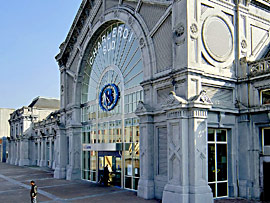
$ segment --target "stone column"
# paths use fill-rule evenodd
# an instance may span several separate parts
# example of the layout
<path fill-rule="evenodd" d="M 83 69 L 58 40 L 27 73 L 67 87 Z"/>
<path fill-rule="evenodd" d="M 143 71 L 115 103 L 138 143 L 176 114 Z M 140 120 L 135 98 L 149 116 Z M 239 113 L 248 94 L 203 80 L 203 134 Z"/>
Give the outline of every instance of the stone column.
<path fill-rule="evenodd" d="M 203 106 L 198 108 L 194 107 L 189 110 L 189 134 L 188 132 L 189 140 L 189 166 L 190 198 L 190 202 L 198 203 L 203 202 L 207 203 L 213 202 L 213 195 L 211 190 L 208 184 L 208 175 L 207 142 L 207 110 L 208 110 L 207 106 Z"/>
<path fill-rule="evenodd" d="M 31 155 L 29 155 L 29 161 L 30 163 L 28 164 L 33 165 L 37 165 L 36 161 L 37 159 L 38 154 L 37 149 L 35 143 L 36 143 L 35 139 L 31 139 L 30 141 L 29 139 L 29 143 L 30 151 Z"/>
<path fill-rule="evenodd" d="M 52 169 L 55 169 L 56 165 L 56 160 L 55 162 L 56 158 L 55 159 L 57 151 L 56 149 L 56 145 L 55 142 L 56 144 L 55 136 L 52 141 L 53 145 L 52 146 L 52 151 L 53 149 L 52 154 Z"/>
<path fill-rule="evenodd" d="M 29 148 L 28 143 L 28 139 L 26 138 L 22 138 L 20 144 L 20 157 L 18 165 L 20 166 L 29 165 L 30 161 L 29 163 L 29 159 L 28 148 Z"/>
<path fill-rule="evenodd" d="M 20 156 L 20 139 L 17 139 L 16 146 L 16 154 L 15 165 L 18 165 Z"/>
<path fill-rule="evenodd" d="M 37 166 L 40 166 L 40 158 L 41 160 L 40 153 L 41 155 L 40 150 L 41 150 L 40 147 L 41 140 L 39 137 L 37 140 Z"/>
<path fill-rule="evenodd" d="M 12 149 L 12 156 L 11 160 L 12 158 L 11 164 L 14 164 L 15 166 L 16 157 L 17 153 L 16 155 L 16 142 L 17 141 L 13 140 Z"/>
<path fill-rule="evenodd" d="M 66 178 L 66 173 L 67 155 L 67 149 L 66 142 L 67 144 L 66 137 L 66 129 L 64 128 L 60 128 L 57 132 L 56 141 L 55 146 L 57 150 L 55 156 L 56 160 L 56 167 L 54 173 L 54 178 L 61 179 Z"/>
<path fill-rule="evenodd" d="M 77 124 L 79 125 L 72 124 L 68 131 L 69 131 L 69 152 L 66 152 L 70 154 L 69 160 L 69 164 L 67 167 L 67 175 L 66 179 L 69 180 L 77 179 L 81 179 L 81 162 L 80 164 L 81 156 L 81 125 Z"/>
<path fill-rule="evenodd" d="M 42 167 L 47 166 L 46 161 L 46 141 L 44 137 L 41 139 L 41 153 L 40 166 Z"/>
<path fill-rule="evenodd" d="M 154 192 L 154 186 L 155 188 L 154 181 L 154 123 L 152 111 L 151 112 L 151 107 L 146 104 L 142 102 L 140 102 L 137 107 L 136 112 L 137 116 L 139 116 L 140 120 L 140 179 L 138 185 L 138 196 L 143 198 L 146 199 L 150 199 L 154 198 L 155 193 Z"/>
<path fill-rule="evenodd" d="M 50 137 L 48 138 L 49 142 L 49 167 L 52 168 L 52 149 L 53 151 L 52 146 L 52 137 Z"/>
<path fill-rule="evenodd" d="M 167 147 L 168 160 L 167 164 L 168 168 L 168 182 L 165 186 L 163 193 L 163 197 L 162 202 L 174 202 L 189 203 L 189 169 L 188 162 L 189 164 L 188 149 L 188 111 L 185 109 L 175 109 L 167 112 L 167 134 L 168 138 Z"/>
<path fill-rule="evenodd" d="M 164 109 L 167 115 L 168 143 L 168 182 L 164 188 L 162 202 L 165 203 L 177 202 L 184 203 L 213 203 L 213 196 L 210 187 L 208 186 L 207 163 L 207 111 L 211 106 L 211 102 L 204 93 L 202 93 L 189 102 L 183 99 L 178 96 L 174 95 L 174 99 L 168 102 L 170 105 L 165 106 Z"/>

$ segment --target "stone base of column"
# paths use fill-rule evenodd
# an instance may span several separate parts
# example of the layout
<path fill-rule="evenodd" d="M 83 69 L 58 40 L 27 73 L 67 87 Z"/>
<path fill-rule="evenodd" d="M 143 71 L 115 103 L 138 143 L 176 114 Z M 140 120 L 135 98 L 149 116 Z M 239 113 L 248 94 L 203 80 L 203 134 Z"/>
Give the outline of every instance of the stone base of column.
<path fill-rule="evenodd" d="M 47 165 L 47 161 L 45 160 L 41 160 L 39 164 L 40 167 L 46 167 Z"/>
<path fill-rule="evenodd" d="M 180 186 L 169 184 L 168 183 L 165 187 L 163 192 L 162 203 L 170 203 L 174 202 L 181 203 L 192 203 L 190 202 L 189 201 L 189 192 L 188 194 L 189 188 L 187 187 Z M 202 200 L 201 203 L 203 202 Z"/>
<path fill-rule="evenodd" d="M 142 198 L 147 199 L 153 199 L 154 197 L 154 181 L 152 180 L 146 180 L 140 179 L 138 185 L 138 190 L 137 195 Z"/>
<path fill-rule="evenodd" d="M 56 166 L 56 164 L 54 160 L 52 163 L 52 169 L 54 170 Z"/>
<path fill-rule="evenodd" d="M 13 158 L 11 158 L 9 162 L 9 164 L 10 164 L 14 165 L 15 163 L 15 159 Z"/>
<path fill-rule="evenodd" d="M 29 159 L 20 159 L 19 162 L 19 166 L 29 166 L 30 162 L 29 163 Z"/>
<path fill-rule="evenodd" d="M 14 164 L 17 165 L 19 164 L 19 159 L 16 159 Z"/>
<path fill-rule="evenodd" d="M 29 165 L 33 166 L 37 166 L 37 160 L 30 160 L 29 163 Z"/>
<path fill-rule="evenodd" d="M 67 168 L 67 172 L 66 179 L 68 180 L 72 180 L 81 179 L 81 176 L 80 169 L 75 169 L 71 166 L 68 166 Z"/>
<path fill-rule="evenodd" d="M 202 203 L 200 202 L 209 203 L 213 203 L 213 195 L 211 191 L 211 189 L 207 184 L 206 186 L 190 187 L 190 202 L 195 203 Z"/>
<path fill-rule="evenodd" d="M 54 173 L 54 178 L 59 179 L 65 179 L 66 177 L 66 168 L 64 167 L 56 167 Z"/>

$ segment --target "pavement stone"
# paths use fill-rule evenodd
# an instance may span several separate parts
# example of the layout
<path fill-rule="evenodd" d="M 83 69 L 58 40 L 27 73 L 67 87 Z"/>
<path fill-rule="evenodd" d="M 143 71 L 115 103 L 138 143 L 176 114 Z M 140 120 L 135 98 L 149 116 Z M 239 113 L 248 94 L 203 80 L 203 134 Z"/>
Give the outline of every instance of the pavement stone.
<path fill-rule="evenodd" d="M 128 203 L 160 203 L 160 200 L 145 200 L 136 196 L 136 192 L 115 187 L 105 187 L 101 185 L 81 180 L 75 180 L 71 181 L 67 180 L 53 178 L 53 171 L 50 169 L 31 166 L 32 167 L 22 167 L 0 162 L 0 203 L 25 203 L 30 202 L 30 180 L 34 180 L 38 187 L 38 203 L 60 203 L 64 202 L 77 203 Z M 225 198 L 227 199 L 220 199 L 214 200 L 214 203 L 267 203 L 253 200 L 237 199 Z"/>

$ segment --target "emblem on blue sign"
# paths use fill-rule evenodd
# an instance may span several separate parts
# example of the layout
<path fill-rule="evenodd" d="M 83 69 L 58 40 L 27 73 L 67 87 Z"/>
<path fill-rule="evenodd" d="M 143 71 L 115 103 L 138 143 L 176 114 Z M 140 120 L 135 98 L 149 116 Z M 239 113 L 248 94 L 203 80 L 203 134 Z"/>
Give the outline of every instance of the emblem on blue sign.
<path fill-rule="evenodd" d="M 107 111 L 111 111 L 116 105 L 119 99 L 120 93 L 118 87 L 114 84 L 106 84 L 102 89 L 99 95 L 99 104 L 102 110 Z"/>

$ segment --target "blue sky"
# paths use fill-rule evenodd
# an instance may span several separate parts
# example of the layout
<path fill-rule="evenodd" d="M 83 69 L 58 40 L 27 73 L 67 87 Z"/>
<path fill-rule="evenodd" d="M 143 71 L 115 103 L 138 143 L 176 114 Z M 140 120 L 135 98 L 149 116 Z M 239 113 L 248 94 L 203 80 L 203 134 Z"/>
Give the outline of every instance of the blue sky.
<path fill-rule="evenodd" d="M 0 100 L 0 108 L 18 108 L 29 105 L 32 100 L 37 96 L 41 96 L 59 98 L 59 90 L 60 86 L 59 69 L 55 57 L 59 52 L 59 46 L 65 39 L 80 5 L 81 0 L 18 0 L 12 1 L 9 0 L 5 1 L 1 1 L 0 10 Z"/>

